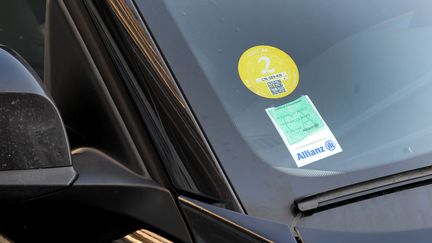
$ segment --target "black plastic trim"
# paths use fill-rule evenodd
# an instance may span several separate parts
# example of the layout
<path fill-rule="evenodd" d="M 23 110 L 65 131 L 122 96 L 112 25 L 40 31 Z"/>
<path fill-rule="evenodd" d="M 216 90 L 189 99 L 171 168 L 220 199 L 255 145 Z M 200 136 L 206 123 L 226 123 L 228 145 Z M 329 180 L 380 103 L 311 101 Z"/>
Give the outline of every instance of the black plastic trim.
<path fill-rule="evenodd" d="M 419 169 L 403 172 L 397 174 L 379 178 L 328 191 L 313 195 L 297 200 L 296 203 L 298 210 L 302 212 L 311 212 L 324 207 L 329 208 L 333 205 L 339 205 L 343 202 L 350 201 L 357 198 L 364 197 L 368 195 L 379 193 L 381 194 L 387 191 L 393 191 L 398 188 L 402 189 L 411 184 L 432 179 L 432 167 L 425 167 Z"/>
<path fill-rule="evenodd" d="M 278 242 L 295 243 L 296 241 L 291 232 L 290 226 L 283 224 L 261 219 L 225 209 L 217 207 L 192 199 L 180 196 L 179 199 L 183 208 L 189 207 L 201 213 L 209 216 L 215 220 L 220 222 L 223 224 L 228 225 L 234 229 L 255 238 L 258 242 Z"/>
<path fill-rule="evenodd" d="M 148 226 L 151 230 L 155 230 L 162 235 L 172 239 L 176 239 L 182 242 L 192 242 L 185 223 L 174 199 L 168 190 L 162 187 L 150 179 L 145 178 L 131 171 L 115 160 L 103 153 L 95 149 L 89 148 L 81 148 L 73 151 L 73 162 L 75 167 L 80 175 L 71 187 L 63 191 L 49 200 L 59 200 L 65 202 L 71 203 L 76 206 L 81 205 L 110 211 L 114 213 L 132 218 Z"/>
<path fill-rule="evenodd" d="M 17 201 L 29 199 L 55 192 L 70 186 L 75 179 L 77 174 L 73 167 L 59 167 L 55 168 L 34 169 L 24 170 L 14 170 L 0 171 L 0 199 L 1 203 Z"/>

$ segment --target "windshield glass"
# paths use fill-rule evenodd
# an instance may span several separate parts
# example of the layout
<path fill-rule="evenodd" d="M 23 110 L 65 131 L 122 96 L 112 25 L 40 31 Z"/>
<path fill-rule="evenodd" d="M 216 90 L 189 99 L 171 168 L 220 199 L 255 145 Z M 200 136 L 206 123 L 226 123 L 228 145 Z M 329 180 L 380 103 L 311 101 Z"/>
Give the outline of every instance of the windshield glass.
<path fill-rule="evenodd" d="M 149 26 L 224 168 L 233 178 L 246 170 L 255 176 L 265 173 L 270 185 L 282 177 L 307 177 L 309 181 L 325 181 L 328 187 L 355 182 L 355 174 L 332 183 L 331 178 L 349 172 L 362 171 L 369 178 L 429 164 L 423 157 L 419 163 L 413 163 L 431 152 L 432 114 L 429 110 L 432 90 L 432 16 L 430 12 L 432 4 L 429 0 L 393 0 L 373 1 L 336 0 L 332 1 L 250 0 L 225 1 L 219 0 L 165 0 L 164 11 L 146 5 L 146 1 L 136 1 Z M 303 180 L 301 190 L 295 184 L 285 185 L 287 191 L 292 190 L 298 195 L 319 191 L 319 186 L 314 187 Z M 281 173 L 270 179 L 267 167 L 262 163 Z M 175 39 L 177 31 L 185 45 Z M 163 13 L 168 14 L 156 22 L 157 16 Z"/>

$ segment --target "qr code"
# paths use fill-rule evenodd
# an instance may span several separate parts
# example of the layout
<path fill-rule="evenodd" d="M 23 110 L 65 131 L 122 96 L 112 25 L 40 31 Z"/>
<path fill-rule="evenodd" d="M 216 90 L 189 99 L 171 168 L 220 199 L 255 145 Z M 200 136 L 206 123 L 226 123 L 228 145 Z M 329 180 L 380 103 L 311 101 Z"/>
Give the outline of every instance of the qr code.
<path fill-rule="evenodd" d="M 274 81 L 269 81 L 266 83 L 268 87 L 272 94 L 273 95 L 277 95 L 283 93 L 287 92 L 286 91 L 285 87 L 281 80 L 272 80 Z"/>

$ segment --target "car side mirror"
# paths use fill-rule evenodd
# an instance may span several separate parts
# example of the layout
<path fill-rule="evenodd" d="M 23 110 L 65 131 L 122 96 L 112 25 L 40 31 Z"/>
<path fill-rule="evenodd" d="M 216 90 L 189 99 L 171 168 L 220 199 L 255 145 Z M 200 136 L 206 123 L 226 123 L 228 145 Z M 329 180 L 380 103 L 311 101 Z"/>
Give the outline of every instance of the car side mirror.
<path fill-rule="evenodd" d="M 53 102 L 43 88 L 36 74 L 26 62 L 14 52 L 6 47 L 0 45 L 0 200 L 5 201 L 30 198 L 53 191 L 70 184 L 76 175 L 72 165 L 66 132 L 59 113 Z"/>
<path fill-rule="evenodd" d="M 109 232 L 107 237 L 111 239 L 112 235 L 124 236 L 123 232 L 142 224 L 159 230 L 182 242 L 191 242 L 184 222 L 170 191 L 148 178 L 136 174 L 111 157 L 94 148 L 83 147 L 70 151 L 65 129 L 59 113 L 51 98 L 45 91 L 36 74 L 26 62 L 14 52 L 6 47 L 0 45 L 0 205 L 4 211 L 0 228 L 5 235 L 13 235 L 16 241 L 56 242 L 59 238 L 67 242 L 95 242 L 95 236 L 99 242 L 100 233 L 110 228 L 116 233 Z"/>

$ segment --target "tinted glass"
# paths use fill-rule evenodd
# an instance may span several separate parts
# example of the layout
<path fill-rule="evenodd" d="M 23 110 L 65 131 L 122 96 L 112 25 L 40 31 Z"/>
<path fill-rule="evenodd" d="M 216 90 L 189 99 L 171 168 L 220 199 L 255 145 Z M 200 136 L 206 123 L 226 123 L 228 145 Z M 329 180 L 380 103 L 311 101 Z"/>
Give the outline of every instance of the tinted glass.
<path fill-rule="evenodd" d="M 5 0 L 0 2 L 0 44 L 7 46 L 20 54 L 32 67 L 39 75 L 41 77 L 43 77 L 44 44 L 45 4 L 47 0 Z"/>
<path fill-rule="evenodd" d="M 290 223 L 293 218 L 291 209 L 294 200 L 312 194 L 416 168 L 431 165 L 432 151 L 429 147 L 432 117 L 429 111 L 432 61 L 429 57 L 432 50 L 432 17 L 429 13 L 432 2 L 425 0 L 404 1 L 400 0 L 363 1 L 345 0 L 313 1 L 279 0 L 240 0 L 236 1 L 208 0 L 200 1 L 184 0 L 180 1 L 168 0 L 162 1 L 136 0 L 137 5 L 206 135 L 248 213 L 257 216 Z M 265 109 L 295 102 L 306 95 L 309 97 L 335 137 L 343 151 L 299 168 Z M 282 98 L 272 99 L 262 97 L 252 92 L 243 84 L 238 71 L 239 59 L 247 49 L 261 45 L 273 46 L 288 54 L 295 62 L 299 71 L 299 82 L 294 92 Z"/>
<path fill-rule="evenodd" d="M 398 161 L 429 152 L 432 115 L 427 111 L 430 102 L 432 61 L 430 54 L 432 50 L 432 17 L 428 10 L 431 6 L 430 1 L 285 1 L 280 0 L 264 1 L 187 1 L 165 1 L 169 10 L 225 110 L 246 142 L 263 161 L 288 172 L 297 166 L 265 110 L 271 107 L 276 107 L 298 99 L 301 95 L 308 95 L 342 147 L 343 152 L 304 166 L 303 169 L 320 170 L 325 174 L 355 170 Z M 249 48 L 258 45 L 268 45 L 276 47 L 289 54 L 298 65 L 300 73 L 300 81 L 295 91 L 286 97 L 278 99 L 263 98 L 253 93 L 245 87 L 238 75 L 238 61 L 242 53 Z"/>

